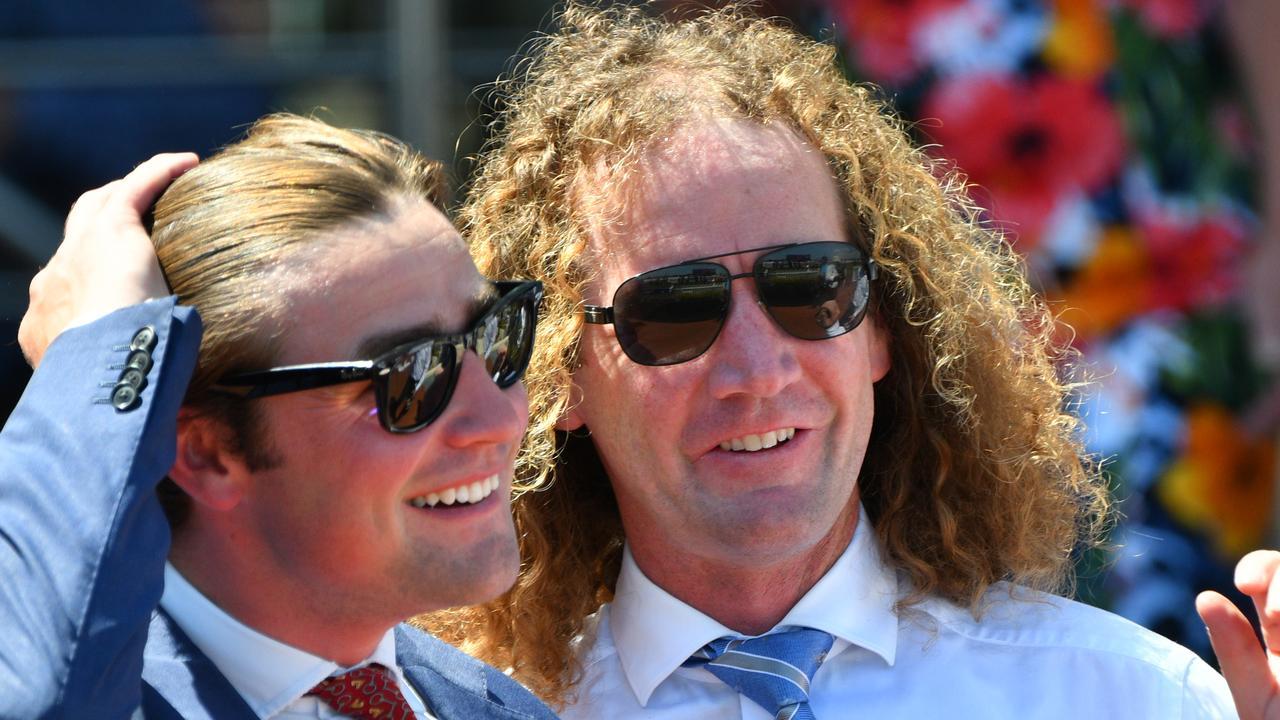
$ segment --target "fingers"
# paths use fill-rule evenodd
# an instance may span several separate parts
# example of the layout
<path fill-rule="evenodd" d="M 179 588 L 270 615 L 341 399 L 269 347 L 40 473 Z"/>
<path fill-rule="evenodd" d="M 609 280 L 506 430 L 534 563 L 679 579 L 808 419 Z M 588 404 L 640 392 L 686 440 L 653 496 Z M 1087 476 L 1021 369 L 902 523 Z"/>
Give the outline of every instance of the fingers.
<path fill-rule="evenodd" d="M 172 180 L 196 165 L 199 158 L 190 152 L 155 155 L 123 178 L 81 195 L 68 215 L 63 241 L 45 268 L 31 281 L 30 304 L 19 328 L 19 342 L 29 362 L 36 367 L 51 341 L 66 329 L 90 322 L 116 309 L 170 293 L 142 217 Z"/>
<path fill-rule="evenodd" d="M 1237 564 L 1235 576 L 1235 581 L 1240 590 L 1251 596 L 1258 592 L 1265 592 L 1280 566 L 1280 552 L 1272 550 L 1257 550 L 1245 555 Z"/>
<path fill-rule="evenodd" d="M 1272 676 L 1266 654 L 1259 645 L 1251 625 L 1241 612 L 1226 597 L 1214 592 L 1204 592 L 1196 598 L 1196 607 L 1208 630 L 1212 644 L 1242 720 L 1260 720 L 1275 689 L 1275 680 Z"/>
<path fill-rule="evenodd" d="M 1280 572 L 1280 552 L 1269 550 L 1258 550 L 1250 553 L 1240 560 L 1236 567 L 1235 581 L 1238 588 L 1253 600 L 1261 626 L 1264 641 L 1269 652 L 1273 654 L 1280 654 Z"/>
<path fill-rule="evenodd" d="M 148 210 L 162 191 L 176 178 L 200 162 L 194 153 L 167 153 L 157 155 L 142 163 L 121 180 L 113 184 L 112 199 L 126 205 L 140 216 Z"/>
<path fill-rule="evenodd" d="M 133 224 L 153 205 L 155 200 L 174 179 L 198 164 L 199 158 L 193 153 L 167 153 L 154 156 L 138 166 L 126 176 L 83 194 L 73 205 L 66 222 L 64 237 L 71 239 L 99 230 L 104 216 L 124 224 Z"/>

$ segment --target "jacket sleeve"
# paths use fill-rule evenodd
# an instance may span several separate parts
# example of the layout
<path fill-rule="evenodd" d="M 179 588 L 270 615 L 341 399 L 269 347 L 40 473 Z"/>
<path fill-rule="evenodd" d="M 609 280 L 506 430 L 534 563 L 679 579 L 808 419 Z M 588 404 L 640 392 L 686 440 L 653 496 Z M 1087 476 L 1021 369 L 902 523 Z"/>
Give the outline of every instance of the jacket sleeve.
<path fill-rule="evenodd" d="M 149 619 L 162 594 L 164 564 L 169 544 L 169 530 L 154 491 L 176 457 L 176 417 L 196 362 L 201 335 L 199 316 L 170 297 L 124 308 L 90 324 L 63 332 L 52 344 L 0 434 L 0 718 L 108 718 L 129 716 L 140 704 L 142 659 Z"/>

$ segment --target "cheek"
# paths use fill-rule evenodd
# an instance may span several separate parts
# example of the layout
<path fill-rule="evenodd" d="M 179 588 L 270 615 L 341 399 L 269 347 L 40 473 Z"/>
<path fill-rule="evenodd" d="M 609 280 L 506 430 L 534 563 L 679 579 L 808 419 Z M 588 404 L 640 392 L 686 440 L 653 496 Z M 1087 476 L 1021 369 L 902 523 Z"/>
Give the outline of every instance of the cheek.
<path fill-rule="evenodd" d="M 593 435 L 602 454 L 628 465 L 661 463 L 667 452 L 680 446 L 680 435 L 695 407 L 695 390 L 686 382 L 681 382 L 681 373 L 669 369 L 649 368 L 632 364 L 619 374 L 592 373 L 587 387 L 583 387 L 583 402 L 580 408 L 581 417 Z"/>
<path fill-rule="evenodd" d="M 394 435 L 383 429 L 375 409 L 349 414 L 344 422 L 327 425 L 316 423 L 307 429 L 299 445 L 293 448 L 295 457 L 316 477 L 328 477 L 331 492 L 343 495 L 365 493 L 376 494 L 382 491 L 397 492 L 418 465 L 423 454 L 422 437 L 418 434 Z"/>
<path fill-rule="evenodd" d="M 512 403 L 514 409 L 520 419 L 521 436 L 527 428 L 529 422 L 530 412 L 527 390 L 522 381 L 508 389 L 507 393 Z"/>

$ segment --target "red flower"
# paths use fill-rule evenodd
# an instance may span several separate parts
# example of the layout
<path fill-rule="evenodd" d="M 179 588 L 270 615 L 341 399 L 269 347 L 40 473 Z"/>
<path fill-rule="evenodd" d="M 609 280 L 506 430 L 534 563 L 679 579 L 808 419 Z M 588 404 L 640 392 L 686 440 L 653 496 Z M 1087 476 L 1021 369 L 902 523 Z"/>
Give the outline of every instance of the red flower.
<path fill-rule="evenodd" d="M 1245 252 L 1247 232 L 1244 224 L 1232 216 L 1224 214 L 1206 215 L 1187 213 L 1166 213 L 1139 218 L 1138 227 L 1145 241 L 1152 265 L 1152 307 L 1185 311 L 1208 305 L 1220 304 L 1234 297 L 1239 282 L 1237 270 Z"/>
<path fill-rule="evenodd" d="M 1119 5 L 1133 10 L 1150 30 L 1158 36 L 1168 38 L 1179 38 L 1191 36 L 1206 22 L 1216 2 L 1212 0 L 1118 0 Z"/>
<path fill-rule="evenodd" d="M 921 68 L 922 59 L 914 45 L 915 34 L 938 12 L 961 4 L 965 0 L 834 0 L 831 7 L 836 19 L 838 29 L 844 32 L 848 47 L 855 57 L 858 67 L 872 80 L 882 84 L 895 85 L 904 83 Z"/>
<path fill-rule="evenodd" d="M 1063 194 L 1078 192 L 1092 193 L 1104 187 L 1120 168 L 1124 151 L 1124 138 L 1119 115 L 1094 84 L 1083 80 L 1048 75 L 1023 81 L 991 75 L 954 78 L 940 82 L 924 100 L 922 128 L 941 146 L 933 152 L 954 162 L 975 185 L 974 198 L 990 210 L 992 218 L 1028 249 L 1035 243 L 1046 221 Z"/>

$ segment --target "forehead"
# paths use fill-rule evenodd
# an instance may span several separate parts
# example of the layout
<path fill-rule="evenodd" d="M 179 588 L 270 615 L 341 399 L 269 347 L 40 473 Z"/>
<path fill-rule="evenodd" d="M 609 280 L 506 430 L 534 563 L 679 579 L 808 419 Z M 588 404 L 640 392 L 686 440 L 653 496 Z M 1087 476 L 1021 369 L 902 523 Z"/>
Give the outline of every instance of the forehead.
<path fill-rule="evenodd" d="M 475 304 L 489 289 L 487 281 L 478 273 L 459 234 L 440 212 L 426 202 L 414 201 L 402 205 L 385 218 L 364 220 L 329 231 L 306 258 L 285 264 L 279 272 L 288 299 L 280 362 L 288 364 L 353 359 L 357 347 L 368 338 L 396 334 L 419 326 L 439 333 L 462 330 L 470 320 Z"/>
<path fill-rule="evenodd" d="M 840 240 L 844 239 L 844 205 L 822 153 L 781 123 L 766 125 L 738 119 L 708 119 L 681 127 L 642 155 L 629 176 L 620 183 L 610 183 L 607 172 L 593 179 L 592 187 L 610 189 L 583 193 L 591 252 L 600 267 L 629 275 L 688 259 L 770 245 L 811 240 Z"/>

